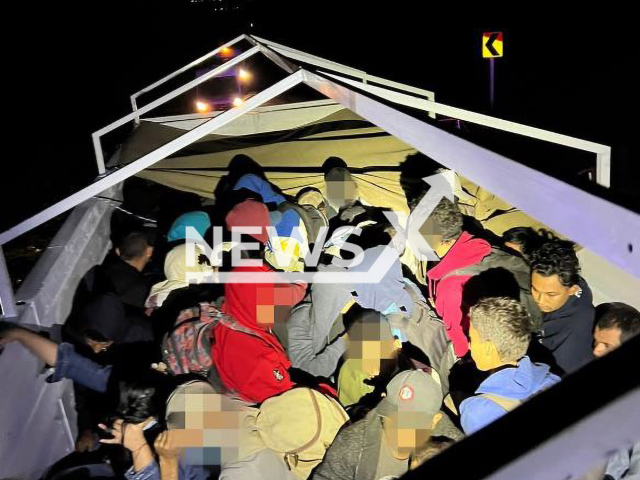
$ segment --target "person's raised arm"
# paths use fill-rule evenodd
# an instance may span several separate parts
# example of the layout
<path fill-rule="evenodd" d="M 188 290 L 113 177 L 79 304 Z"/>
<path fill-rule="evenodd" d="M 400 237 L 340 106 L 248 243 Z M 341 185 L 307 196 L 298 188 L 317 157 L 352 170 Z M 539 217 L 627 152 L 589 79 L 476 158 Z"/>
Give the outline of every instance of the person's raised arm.
<path fill-rule="evenodd" d="M 53 382 L 59 381 L 63 378 L 68 378 L 86 387 L 99 392 L 106 392 L 112 368 L 111 366 L 102 366 L 75 352 L 74 347 L 67 343 L 58 344 L 34 332 L 7 322 L 0 322 L 0 348 L 9 343 L 16 341 L 20 343 L 39 359 L 51 366 L 55 367 L 55 371 L 48 381 Z"/>
<path fill-rule="evenodd" d="M 9 343 L 16 341 L 20 343 L 38 358 L 47 364 L 52 366 L 56 365 L 58 350 L 58 345 L 54 342 L 34 332 L 18 326 L 7 325 L 7 322 L 0 322 L 0 348 Z"/>

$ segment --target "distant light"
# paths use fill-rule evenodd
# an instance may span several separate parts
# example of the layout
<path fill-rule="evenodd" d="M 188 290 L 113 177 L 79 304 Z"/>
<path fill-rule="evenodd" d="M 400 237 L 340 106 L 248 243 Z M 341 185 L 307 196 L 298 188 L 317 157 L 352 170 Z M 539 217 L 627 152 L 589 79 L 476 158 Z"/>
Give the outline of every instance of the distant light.
<path fill-rule="evenodd" d="M 244 82 L 248 81 L 250 79 L 251 75 L 248 71 L 241 68 L 238 72 L 238 79 Z"/>
<path fill-rule="evenodd" d="M 211 110 L 211 108 L 209 104 L 205 102 L 201 101 L 197 101 L 195 102 L 196 110 L 201 113 L 205 113 Z"/>
<path fill-rule="evenodd" d="M 221 56 L 231 56 L 233 53 L 233 49 L 229 47 L 223 47 L 220 51 Z"/>
<path fill-rule="evenodd" d="M 232 102 L 233 106 L 235 107 L 239 107 L 243 105 L 244 104 L 244 100 L 242 98 L 236 97 L 235 97 Z"/>

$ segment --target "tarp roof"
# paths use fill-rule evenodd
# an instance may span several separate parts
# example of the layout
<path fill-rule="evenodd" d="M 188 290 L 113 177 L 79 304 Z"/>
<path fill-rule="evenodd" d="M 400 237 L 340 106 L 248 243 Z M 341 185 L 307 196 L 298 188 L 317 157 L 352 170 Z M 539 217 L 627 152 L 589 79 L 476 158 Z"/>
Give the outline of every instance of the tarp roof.
<path fill-rule="evenodd" d="M 362 198 L 367 203 L 407 212 L 407 203 L 400 182 L 400 163 L 416 150 L 345 108 L 340 106 L 337 111 L 317 120 L 302 124 L 290 129 L 242 135 L 230 135 L 210 134 L 191 144 L 170 157 L 139 173 L 138 176 L 178 189 L 195 193 L 204 197 L 213 198 L 213 191 L 220 178 L 227 173 L 227 165 L 236 154 L 245 154 L 259 162 L 269 179 L 279 186 L 285 193 L 294 195 L 302 188 L 310 186 L 325 189 L 321 165 L 330 156 L 342 157 L 350 167 Z M 180 128 L 143 120 L 140 125 L 124 145 L 119 156 L 119 164 L 126 164 L 184 133 Z M 270 111 L 260 116 L 265 125 L 269 125 L 268 117 L 275 115 Z"/>
<path fill-rule="evenodd" d="M 256 37 L 242 35 L 132 96 L 133 112 L 94 133 L 93 137 L 99 169 L 104 171 L 100 141 L 101 136 L 131 121 L 140 122 L 141 116 L 161 104 L 240 63 L 255 54 L 262 53 L 289 73 L 287 77 L 249 99 L 246 103 L 207 120 L 121 168 L 107 172 L 94 183 L 0 235 L 0 245 L 110 187 L 176 154 L 196 142 L 300 84 L 309 86 L 412 147 L 450 168 L 557 231 L 585 246 L 640 278 L 640 247 L 635 232 L 640 231 L 640 215 L 462 139 L 390 106 L 387 102 L 395 103 L 459 118 L 518 134 L 590 151 L 598 156 L 599 182 L 607 186 L 610 147 L 514 123 L 436 103 L 432 92 L 390 81 Z M 248 40 L 253 47 L 213 70 L 140 108 L 136 104 L 136 99 L 143 94 L 240 40 Z M 334 72 L 328 75 L 316 67 Z"/>

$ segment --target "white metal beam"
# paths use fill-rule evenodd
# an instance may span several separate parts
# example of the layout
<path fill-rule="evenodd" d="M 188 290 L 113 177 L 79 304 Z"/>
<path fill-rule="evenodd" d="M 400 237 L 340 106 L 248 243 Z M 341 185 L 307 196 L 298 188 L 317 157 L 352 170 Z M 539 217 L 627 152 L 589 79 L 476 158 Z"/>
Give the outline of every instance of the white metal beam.
<path fill-rule="evenodd" d="M 2 314 L 0 317 L 15 317 L 17 313 L 15 306 L 15 298 L 10 276 L 7 267 L 2 247 L 0 243 L 0 306 L 2 310 Z"/>
<path fill-rule="evenodd" d="M 610 147 L 608 151 L 597 153 L 596 178 L 597 183 L 604 186 L 608 188 L 610 187 L 611 167 L 611 151 Z"/>
<path fill-rule="evenodd" d="M 389 80 L 373 75 L 367 74 L 365 71 L 357 69 L 310 54 L 253 35 L 246 38 L 253 38 L 259 43 L 265 44 L 276 52 L 286 57 L 301 61 L 319 67 L 338 72 L 361 79 L 365 84 L 372 82 L 381 84 L 426 97 L 431 101 L 435 101 L 435 96 L 434 92 Z M 435 118 L 435 112 L 429 112 L 430 117 Z"/>
<path fill-rule="evenodd" d="M 640 247 L 637 234 L 640 230 L 640 215 L 481 147 L 403 113 L 320 75 L 304 71 L 304 83 L 336 101 L 447 167 L 452 169 L 538 220 L 598 254 L 635 276 L 640 278 Z"/>
<path fill-rule="evenodd" d="M 199 77 L 179 87 L 133 112 L 94 132 L 92 136 L 99 174 L 105 173 L 104 164 L 104 159 L 100 139 L 101 136 L 137 118 L 141 115 L 194 88 L 198 85 L 213 78 L 239 63 L 243 61 L 260 51 L 260 47 L 255 46 L 231 60 Z"/>
<path fill-rule="evenodd" d="M 227 111 L 217 117 L 213 118 L 133 162 L 110 174 L 28 219 L 0 234 L 0 246 L 54 217 L 72 208 L 91 197 L 147 168 L 170 155 L 191 144 L 199 139 L 234 120 L 245 113 L 261 105 L 302 82 L 302 72 L 298 71 L 247 100 L 245 104 Z"/>
<path fill-rule="evenodd" d="M 609 187 L 610 179 L 610 157 L 611 147 L 604 145 L 533 127 L 446 105 L 415 97 L 376 86 L 364 84 L 335 74 L 319 72 L 323 74 L 398 104 L 420 109 L 500 130 L 537 139 L 594 153 L 598 156 L 598 167 L 597 182 L 604 186 Z"/>
<path fill-rule="evenodd" d="M 338 103 L 330 99 L 323 99 L 321 100 L 317 100 L 284 104 L 259 107 L 250 112 L 247 112 L 247 115 L 255 115 L 259 114 L 286 110 L 307 109 L 315 107 L 320 107 L 332 105 L 338 105 Z M 215 112 L 203 113 L 194 113 L 161 117 L 148 117 L 141 119 L 144 121 L 158 123 L 173 122 L 177 121 L 203 119 L 217 116 L 225 112 L 221 111 L 213 111 Z"/>

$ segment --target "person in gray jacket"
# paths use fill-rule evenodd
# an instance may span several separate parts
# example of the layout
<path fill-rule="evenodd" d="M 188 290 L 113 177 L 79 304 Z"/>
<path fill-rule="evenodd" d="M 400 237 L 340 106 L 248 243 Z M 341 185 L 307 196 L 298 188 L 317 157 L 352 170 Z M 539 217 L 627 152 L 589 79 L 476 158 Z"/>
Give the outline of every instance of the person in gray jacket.
<path fill-rule="evenodd" d="M 378 405 L 362 419 L 341 430 L 313 475 L 312 480 L 374 480 L 398 478 L 409 470 L 412 459 L 421 448 L 427 444 L 442 416 L 440 409 L 443 399 L 441 387 L 431 376 L 419 369 L 400 372 L 387 386 L 387 394 Z"/>
<path fill-rule="evenodd" d="M 293 308 L 292 313 L 285 325 L 287 338 L 284 342 L 280 334 L 282 327 L 281 325 L 275 332 L 283 344 L 292 363 L 292 367 L 298 368 L 316 376 L 329 378 L 335 371 L 339 361 L 346 348 L 346 332 L 342 331 L 337 338 L 330 340 L 332 335 L 329 331 L 323 342 L 318 342 L 318 330 L 314 320 L 312 304 L 308 298 Z"/>

